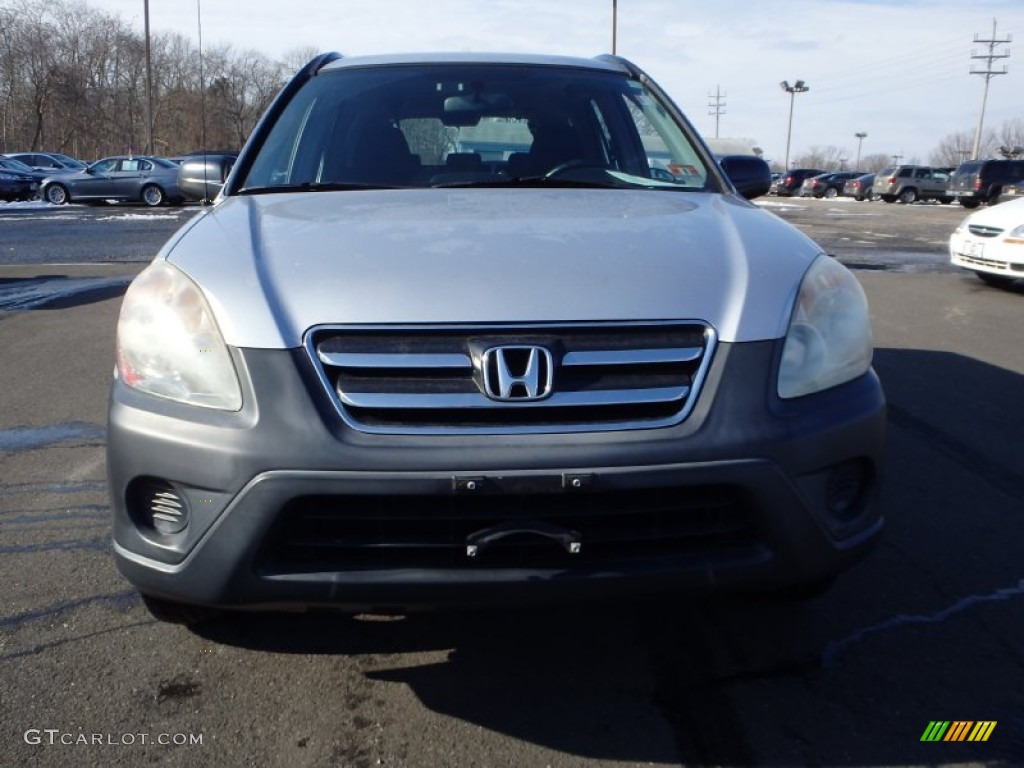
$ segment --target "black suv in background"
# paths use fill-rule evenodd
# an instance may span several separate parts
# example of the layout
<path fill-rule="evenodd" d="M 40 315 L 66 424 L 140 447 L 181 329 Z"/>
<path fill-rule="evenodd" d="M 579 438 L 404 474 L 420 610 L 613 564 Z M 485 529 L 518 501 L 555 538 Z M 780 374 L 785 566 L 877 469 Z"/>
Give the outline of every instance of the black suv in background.
<path fill-rule="evenodd" d="M 1003 186 L 1024 178 L 1024 160 L 987 160 L 985 161 L 972 161 L 961 164 L 953 174 L 950 183 L 949 194 L 957 199 L 964 208 L 975 208 L 982 203 L 997 203 Z"/>
<path fill-rule="evenodd" d="M 800 194 L 800 190 L 803 183 L 807 178 L 827 173 L 826 171 L 819 169 L 793 169 L 785 173 L 778 182 L 775 188 L 775 194 L 779 196 L 796 196 Z"/>

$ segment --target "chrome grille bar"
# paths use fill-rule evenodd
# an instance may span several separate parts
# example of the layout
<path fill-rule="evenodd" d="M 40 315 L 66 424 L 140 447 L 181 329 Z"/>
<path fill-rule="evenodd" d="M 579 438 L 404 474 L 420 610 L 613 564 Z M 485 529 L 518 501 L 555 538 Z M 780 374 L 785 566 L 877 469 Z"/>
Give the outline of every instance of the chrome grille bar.
<path fill-rule="evenodd" d="M 715 330 L 700 321 L 639 321 L 616 323 L 540 324 L 479 326 L 327 326 L 311 329 L 306 335 L 306 349 L 341 419 L 355 430 L 385 434 L 490 434 L 582 432 L 665 427 L 681 422 L 690 413 L 711 362 L 716 342 Z M 509 395 L 488 383 L 488 362 L 496 347 L 520 353 L 540 347 L 552 360 L 545 370 L 553 375 L 551 391 L 537 398 Z M 515 369 L 513 378 L 524 378 L 524 371 Z"/>
<path fill-rule="evenodd" d="M 601 406 L 623 406 L 637 404 L 668 403 L 681 400 L 688 395 L 689 386 L 671 388 L 616 390 L 604 390 L 573 392 L 557 392 L 541 401 L 498 403 L 483 394 L 404 394 L 361 392 L 337 392 L 343 404 L 356 408 L 375 409 L 444 409 L 463 408 L 492 409 L 498 406 L 505 408 L 537 408 Z"/>

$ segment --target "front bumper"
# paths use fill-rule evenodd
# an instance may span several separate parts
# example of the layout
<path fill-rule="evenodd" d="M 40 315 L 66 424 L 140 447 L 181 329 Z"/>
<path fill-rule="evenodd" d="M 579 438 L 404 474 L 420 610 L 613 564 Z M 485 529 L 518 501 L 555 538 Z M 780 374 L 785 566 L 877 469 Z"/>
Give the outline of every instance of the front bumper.
<path fill-rule="evenodd" d="M 661 589 L 770 588 L 811 581 L 842 571 L 866 554 L 883 525 L 876 500 L 886 417 L 881 387 L 872 372 L 842 386 L 794 401 L 780 401 L 772 394 L 777 343 L 720 344 L 695 410 L 675 427 L 603 433 L 522 435 L 380 435 L 357 432 L 341 423 L 303 350 L 234 350 L 247 404 L 236 414 L 206 411 L 143 395 L 115 382 L 111 395 L 108 454 L 116 562 L 126 577 L 144 593 L 182 602 L 229 607 L 335 606 L 350 609 L 398 609 L 507 601 L 556 600 Z M 159 531 L 149 516 L 153 488 L 170 489 L 187 511 L 188 525 L 177 534 Z"/>

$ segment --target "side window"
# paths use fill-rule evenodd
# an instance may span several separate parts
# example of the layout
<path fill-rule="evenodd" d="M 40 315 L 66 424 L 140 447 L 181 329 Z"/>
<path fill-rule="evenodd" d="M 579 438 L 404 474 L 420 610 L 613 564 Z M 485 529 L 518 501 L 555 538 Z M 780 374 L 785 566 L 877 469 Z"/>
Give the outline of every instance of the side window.
<path fill-rule="evenodd" d="M 135 160 L 123 160 L 120 164 L 119 171 L 126 172 L 131 172 L 139 170 L 139 161 Z"/>
<path fill-rule="evenodd" d="M 117 159 L 107 159 L 109 160 L 101 161 L 93 166 L 93 170 L 99 173 L 108 173 L 113 171 L 117 164 Z"/>
<path fill-rule="evenodd" d="M 899 170 L 898 177 L 903 178 L 908 178 L 912 177 L 913 169 L 907 168 Z"/>
<path fill-rule="evenodd" d="M 928 169 L 917 169 L 915 173 L 915 178 L 927 178 L 931 175 Z"/>
<path fill-rule="evenodd" d="M 138 161 L 138 170 L 143 171 L 151 171 L 153 167 L 151 162 L 143 160 Z"/>

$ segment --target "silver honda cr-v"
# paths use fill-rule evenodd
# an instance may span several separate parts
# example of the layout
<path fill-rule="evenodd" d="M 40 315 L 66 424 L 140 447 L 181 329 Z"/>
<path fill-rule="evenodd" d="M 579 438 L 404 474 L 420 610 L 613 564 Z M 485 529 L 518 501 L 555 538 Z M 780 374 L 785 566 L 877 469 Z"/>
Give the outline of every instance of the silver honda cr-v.
<path fill-rule="evenodd" d="M 671 100 L 641 71 L 626 60 L 470 54 L 343 58 L 330 53 L 314 60 L 284 88 L 248 141 L 216 201 L 179 231 L 129 288 L 121 312 L 109 420 L 108 460 L 117 564 L 159 617 L 193 622 L 215 608 L 335 608 L 381 610 L 718 589 L 811 594 L 867 552 L 882 527 L 877 495 L 885 419 L 883 394 L 873 369 L 867 302 L 855 277 L 792 227 L 747 201 L 768 190 L 768 167 L 757 157 L 714 158 Z"/>

